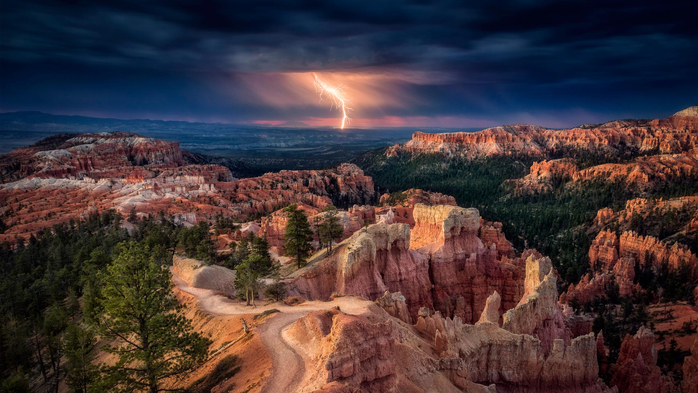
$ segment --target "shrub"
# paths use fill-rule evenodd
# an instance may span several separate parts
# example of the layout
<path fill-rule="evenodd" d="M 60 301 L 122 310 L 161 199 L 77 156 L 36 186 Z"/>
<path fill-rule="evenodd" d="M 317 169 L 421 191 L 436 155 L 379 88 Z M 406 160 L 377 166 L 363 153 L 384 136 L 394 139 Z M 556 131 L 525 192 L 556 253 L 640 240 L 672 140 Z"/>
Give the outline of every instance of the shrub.
<path fill-rule="evenodd" d="M 277 302 L 284 300 L 287 296 L 287 292 L 286 283 L 279 281 L 277 281 L 267 286 L 264 292 L 265 297 L 272 299 Z"/>

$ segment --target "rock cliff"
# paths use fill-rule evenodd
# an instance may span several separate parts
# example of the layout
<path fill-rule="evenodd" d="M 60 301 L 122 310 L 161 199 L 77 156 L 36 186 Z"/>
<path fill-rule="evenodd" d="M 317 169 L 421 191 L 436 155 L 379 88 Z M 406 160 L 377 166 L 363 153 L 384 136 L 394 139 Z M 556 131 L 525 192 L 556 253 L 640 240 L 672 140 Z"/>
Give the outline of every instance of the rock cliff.
<path fill-rule="evenodd" d="M 384 323 L 372 323 L 363 317 L 348 315 L 335 309 L 324 311 L 313 312 L 295 322 L 289 329 L 289 335 L 298 342 L 305 343 L 311 357 L 317 359 L 316 372 L 310 384 L 322 386 L 335 382 L 332 386 L 328 386 L 327 389 L 342 385 L 357 388 L 364 392 L 397 392 L 396 363 L 393 354 L 394 339 L 392 335 L 392 323 L 388 321 Z"/>
<path fill-rule="evenodd" d="M 486 248 L 478 236 L 481 220 L 476 209 L 466 209 L 454 206 L 428 206 L 417 204 L 414 209 L 415 225 L 412 231 L 407 224 L 375 224 L 360 230 L 339 245 L 331 256 L 296 272 L 291 278 L 291 292 L 312 299 L 327 299 L 334 293 L 341 295 L 352 294 L 375 300 L 386 292 L 400 292 L 405 298 L 411 318 L 415 319 L 420 307 L 433 308 L 448 316 L 455 315 L 470 323 L 474 323 L 482 312 L 488 295 L 495 291 L 501 293 L 503 310 L 514 307 L 523 295 L 524 261 L 533 252 L 528 252 L 520 258 L 500 257 L 494 242 Z"/>
<path fill-rule="evenodd" d="M 530 335 L 539 338 L 544 355 L 549 355 L 555 340 L 560 339 L 569 345 L 570 335 L 566 329 L 563 315 L 557 304 L 557 280 L 549 258 L 537 258 L 530 256 L 526 262 L 526 276 L 524 284 L 524 294 L 518 305 L 504 314 L 502 328 L 513 333 Z"/>
<path fill-rule="evenodd" d="M 695 149 L 698 142 L 698 118 L 692 115 L 694 108 L 679 112 L 667 119 L 614 121 L 594 126 L 585 126 L 562 130 L 553 130 L 531 125 L 515 125 L 495 127 L 472 133 L 462 132 L 457 133 L 431 134 L 420 132 L 414 133 L 411 140 L 402 145 L 396 145 L 387 150 L 386 154 L 390 156 L 404 154 L 437 153 L 468 158 L 474 158 L 486 156 L 510 156 L 523 155 L 539 157 L 549 157 L 565 151 L 585 151 L 603 154 L 616 155 L 627 149 L 643 152 L 657 152 L 661 154 L 674 154 Z"/>
<path fill-rule="evenodd" d="M 695 339 L 691 348 L 691 354 L 685 357 L 682 370 L 684 379 L 682 383 L 683 393 L 698 393 L 698 339 Z"/>
<path fill-rule="evenodd" d="M 420 307 L 432 304 L 431 293 L 431 284 L 429 280 L 429 266 L 426 258 L 416 251 L 410 249 L 410 230 L 408 224 L 374 224 L 355 233 L 337 247 L 331 256 L 293 273 L 289 292 L 310 299 L 327 299 L 334 294 L 341 295 L 356 295 L 375 300 L 387 291 L 400 292 L 405 298 L 410 314 L 415 315 Z"/>
<path fill-rule="evenodd" d="M 405 297 L 399 292 L 393 293 L 386 291 L 383 296 L 382 296 L 376 300 L 376 304 L 386 311 L 390 315 L 408 324 L 411 324 L 411 318 L 405 301 Z"/>
<path fill-rule="evenodd" d="M 71 166 L 60 161 L 63 172 L 55 172 L 56 164 L 49 171 L 38 163 L 52 162 L 50 158 L 33 159 L 30 174 L 22 179 L 0 185 L 0 213 L 6 214 L 4 221 L 9 227 L 0 239 L 12 241 L 16 235 L 26 238 L 40 229 L 113 208 L 127 216 L 133 211 L 139 215 L 150 215 L 162 212 L 187 225 L 203 220 L 212 220 L 218 215 L 231 216 L 243 221 L 250 217 L 268 213 L 292 203 L 302 203 L 315 208 L 321 208 L 333 204 L 367 203 L 376 199 L 373 181 L 354 165 L 344 164 L 337 168 L 318 171 L 293 171 L 266 174 L 260 177 L 235 180 L 227 168 L 214 165 L 182 165 L 177 144 L 134 136 L 126 138 L 131 145 L 121 141 L 124 137 L 106 134 L 105 141 L 80 138 L 80 143 L 92 143 L 101 146 L 135 146 L 141 148 L 140 152 L 115 149 L 119 152 L 116 156 L 88 149 L 79 151 L 80 157 L 102 154 L 92 160 L 93 165 L 99 159 L 100 166 Z M 45 143 L 39 147 L 27 148 L 47 152 Z M 359 222 L 347 222 L 348 226 L 358 227 Z M 130 163 L 128 156 L 135 163 L 149 162 L 141 166 Z M 177 151 L 171 155 L 163 153 L 173 149 Z M 57 144 L 75 143 L 60 140 Z M 16 151 L 2 157 L 17 155 Z M 159 151 L 154 148 L 163 146 L 167 147 Z M 87 145 L 78 143 L 75 148 Z"/>
<path fill-rule="evenodd" d="M 619 262 L 624 263 L 623 259 L 631 259 L 633 263 L 638 263 L 643 267 L 650 265 L 660 268 L 665 261 L 670 268 L 676 269 L 682 264 L 686 264 L 694 268 L 698 265 L 698 259 L 687 247 L 677 243 L 670 246 L 651 236 L 640 236 L 631 231 L 624 232 L 619 238 L 614 232 L 602 231 L 597 236 L 590 247 L 589 256 L 592 269 L 608 271 L 614 270 Z"/>
<path fill-rule="evenodd" d="M 631 231 L 624 232 L 619 236 L 614 231 L 601 231 L 592 242 L 589 251 L 589 260 L 593 273 L 585 275 L 577 285 L 570 285 L 567 292 L 561 296 L 560 300 L 564 303 L 574 298 L 581 303 L 586 302 L 604 294 L 606 288 L 612 282 L 618 284 L 620 295 L 631 295 L 634 290 L 641 291 L 639 284 L 634 283 L 636 269 L 652 268 L 658 270 L 666 263 L 670 269 L 677 269 L 683 264 L 687 265 L 694 276 L 698 274 L 698 258 L 684 245 L 677 243 L 670 246 L 654 237 L 650 236 L 640 236 Z"/>
<path fill-rule="evenodd" d="M 379 220 L 388 223 L 408 223 L 410 227 L 414 227 L 415 223 L 413 212 L 416 205 L 421 204 L 429 206 L 440 205 L 450 205 L 455 206 L 456 202 L 454 197 L 435 192 L 427 191 L 419 189 L 410 189 L 403 192 L 391 194 L 383 194 L 380 198 L 379 202 L 382 207 L 375 209 Z"/>
<path fill-rule="evenodd" d="M 428 337 L 433 338 L 436 351 L 441 358 L 440 363 L 443 370 L 456 385 L 468 381 L 483 384 L 495 384 L 498 392 L 606 392 L 610 390 L 598 379 L 598 368 L 596 356 L 596 342 L 593 333 L 573 339 L 567 347 L 562 339 L 555 340 L 550 353 L 546 356 L 538 339 L 526 334 L 516 334 L 500 328 L 488 317 L 484 317 L 475 325 L 464 324 L 458 319 L 443 318 L 438 311 L 435 315 L 420 316 L 415 328 Z M 497 308 L 495 298 L 488 303 L 492 305 L 488 310 Z"/>
<path fill-rule="evenodd" d="M 15 150 L 0 157 L 0 182 L 5 183 L 29 176 L 42 177 L 76 177 L 89 176 L 94 179 L 109 178 L 119 178 L 128 175 L 130 168 L 144 166 L 152 167 L 159 166 L 180 166 L 186 164 L 178 143 L 159 140 L 130 133 L 118 132 L 114 133 L 90 134 L 64 134 L 52 136 L 29 147 Z"/>
<path fill-rule="evenodd" d="M 629 163 L 608 163 L 580 169 L 568 158 L 533 163 L 529 174 L 523 178 L 507 182 L 513 185 L 515 193 L 519 195 L 524 194 L 544 193 L 553 190 L 555 184 L 559 185 L 572 180 L 574 185 L 593 180 L 601 180 L 611 182 L 618 182 L 641 191 L 649 191 L 665 185 L 687 179 L 695 179 L 698 175 L 698 160 L 691 151 L 678 154 L 669 154 L 639 157 Z"/>
<path fill-rule="evenodd" d="M 620 393 L 660 393 L 671 392 L 675 390 L 672 383 L 663 377 L 657 363 L 657 352 L 654 346 L 654 335 L 651 330 L 642 326 L 634 336 L 627 335 L 623 341 L 618 359 L 614 368 L 614 374 L 610 384 L 617 387 Z"/>
<path fill-rule="evenodd" d="M 433 286 L 433 308 L 448 316 L 457 316 L 467 323 L 475 323 L 484 308 L 487 296 L 495 291 L 501 295 L 503 311 L 513 307 L 520 301 L 522 293 L 524 271 L 518 262 L 505 257 L 500 259 L 495 242 L 486 247 L 477 235 L 480 229 L 480 218 L 477 210 L 450 206 L 430 206 L 416 205 L 414 213 L 416 223 L 413 232 L 413 241 L 410 248 L 416 248 L 428 259 L 431 279 Z"/>
<path fill-rule="evenodd" d="M 680 228 L 678 234 L 686 234 L 698 228 L 698 196 L 686 196 L 670 199 L 657 199 L 637 198 L 626 201 L 624 208 L 616 212 L 609 208 L 599 210 L 591 228 L 597 230 L 613 228 L 619 231 L 627 231 L 639 220 L 643 220 L 643 226 L 649 229 L 660 226 L 662 218 L 667 215 L 672 216 L 672 224 Z"/>

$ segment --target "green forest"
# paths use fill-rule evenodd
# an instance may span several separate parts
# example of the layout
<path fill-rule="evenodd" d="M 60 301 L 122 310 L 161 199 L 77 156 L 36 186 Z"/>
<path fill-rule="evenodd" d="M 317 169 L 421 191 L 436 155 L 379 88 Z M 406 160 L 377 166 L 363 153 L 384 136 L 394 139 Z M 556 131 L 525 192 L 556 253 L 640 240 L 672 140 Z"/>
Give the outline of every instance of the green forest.
<path fill-rule="evenodd" d="M 173 295 L 170 268 L 175 251 L 211 262 L 217 261 L 208 223 L 188 228 L 176 225 L 164 217 L 130 220 L 136 227 L 130 232 L 123 228 L 121 215 L 110 210 L 78 222 L 71 222 L 40 231 L 26 242 L 19 239 L 16 248 L 4 243 L 1 248 L 0 312 L 4 315 L 0 329 L 0 371 L 2 392 L 28 392 L 30 380 L 37 377 L 52 391 L 58 391 L 59 383 L 64 382 L 75 392 L 122 391 L 143 390 L 153 392 L 163 391 L 162 380 L 184 374 L 200 363 L 208 354 L 209 340 L 194 332 Z M 94 348 L 98 339 L 106 340 L 99 350 L 117 356 L 117 364 L 101 364 L 95 361 L 96 352 Z M 219 220 L 217 226 L 224 227 L 226 223 Z"/>

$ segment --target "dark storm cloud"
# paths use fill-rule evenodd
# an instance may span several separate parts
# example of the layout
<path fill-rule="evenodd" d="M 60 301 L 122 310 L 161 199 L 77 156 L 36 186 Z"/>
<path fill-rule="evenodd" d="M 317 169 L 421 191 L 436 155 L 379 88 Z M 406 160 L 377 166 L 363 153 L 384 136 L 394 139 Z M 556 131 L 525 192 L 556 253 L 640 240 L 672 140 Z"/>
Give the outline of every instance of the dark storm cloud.
<path fill-rule="evenodd" d="M 235 100 L 215 86 L 222 80 L 227 87 L 241 73 L 275 73 L 319 71 L 405 70 L 437 75 L 426 82 L 408 83 L 399 91 L 420 96 L 419 104 L 384 112 L 386 108 L 365 108 L 365 114 L 403 116 L 484 116 L 500 122 L 550 118 L 552 113 L 585 109 L 590 120 L 627 116 L 662 116 L 698 101 L 698 8 L 696 1 L 596 1 L 435 2 L 359 1 L 84 1 L 3 1 L 0 11 L 0 110 L 30 109 L 92 112 L 116 116 L 146 115 L 235 121 L 268 117 L 299 116 L 252 101 Z M 317 116 L 315 108 L 302 115 Z"/>

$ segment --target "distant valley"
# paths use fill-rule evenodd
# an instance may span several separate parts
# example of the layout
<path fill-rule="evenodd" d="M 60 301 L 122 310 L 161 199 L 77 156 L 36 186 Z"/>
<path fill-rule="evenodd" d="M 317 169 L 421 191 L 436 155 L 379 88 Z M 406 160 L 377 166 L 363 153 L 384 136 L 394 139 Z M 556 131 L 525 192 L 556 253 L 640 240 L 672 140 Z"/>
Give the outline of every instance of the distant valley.
<path fill-rule="evenodd" d="M 215 123 L 196 123 L 180 121 L 103 119 L 90 117 L 53 115 L 39 112 L 9 112 L 0 114 L 0 154 L 5 154 L 15 149 L 29 145 L 54 134 L 65 133 L 129 132 L 160 139 L 179 142 L 182 148 L 191 152 L 241 161 L 249 167 L 253 176 L 284 169 L 313 169 L 335 167 L 360 153 L 377 148 L 407 142 L 416 128 L 353 129 L 344 131 L 328 127 L 320 128 L 302 127 L 301 123 L 293 127 L 242 125 Z M 433 128 L 431 132 L 444 132 Z M 458 131 L 476 131 L 466 129 Z"/>

